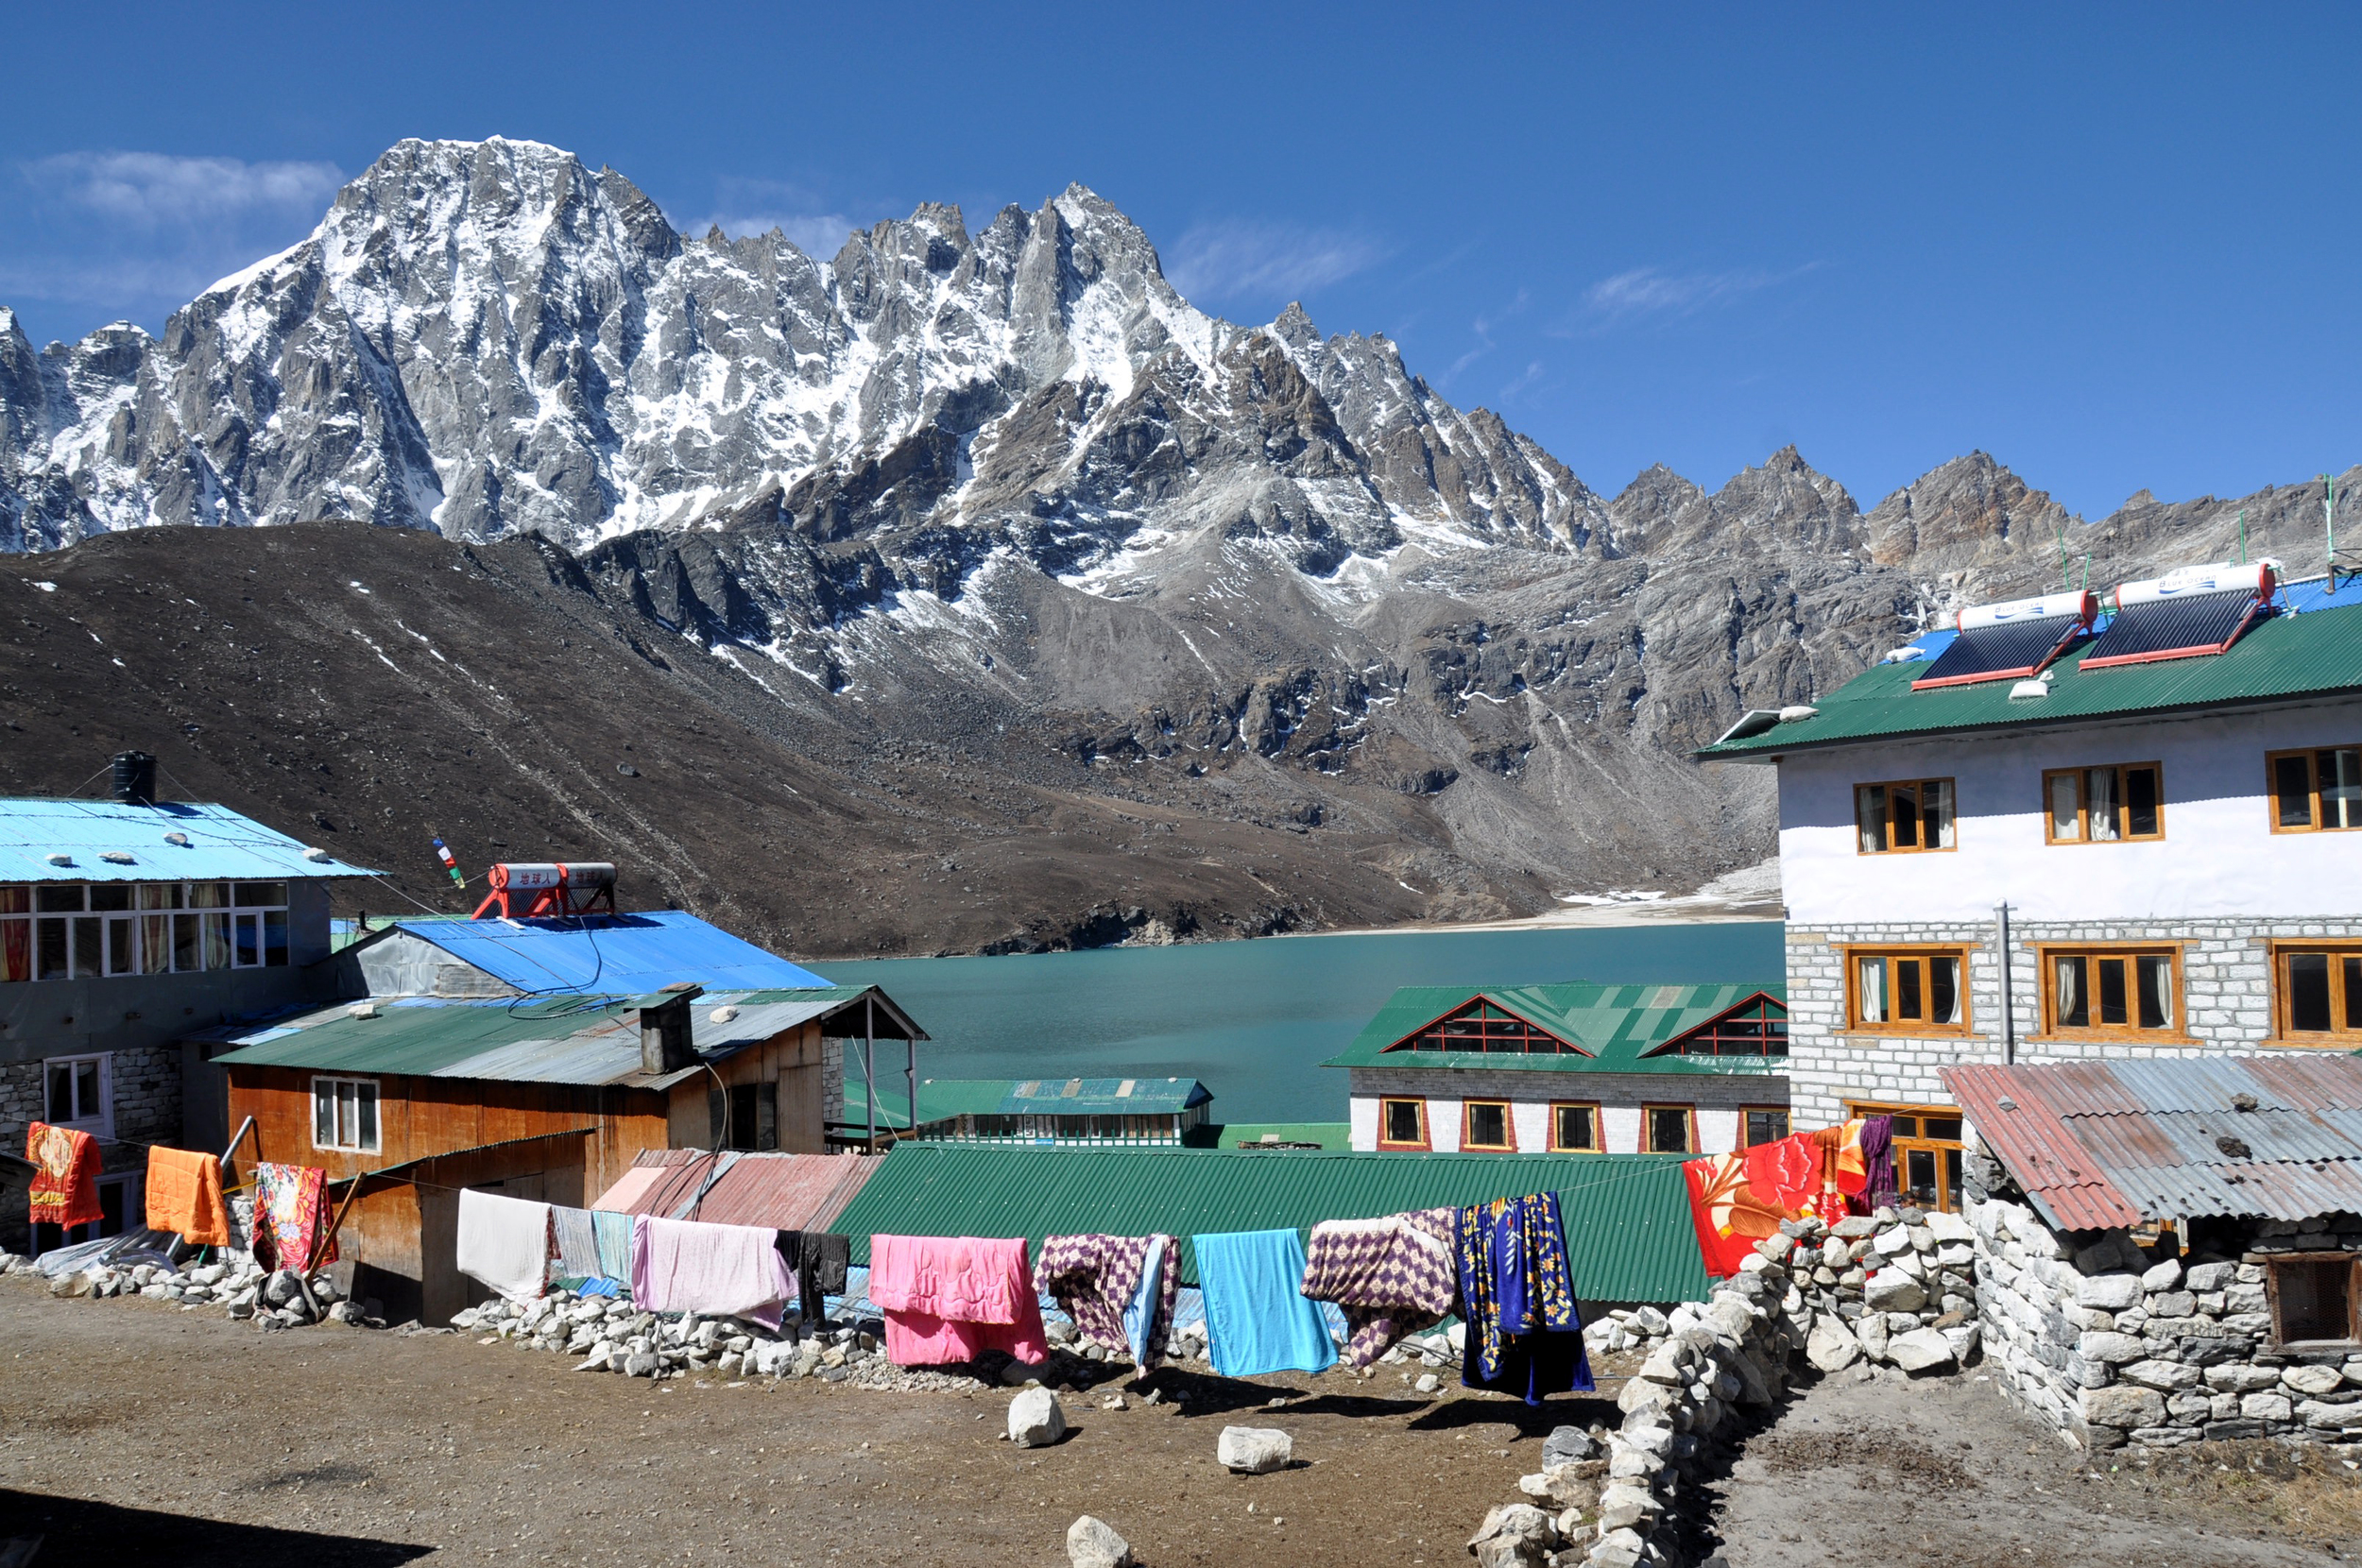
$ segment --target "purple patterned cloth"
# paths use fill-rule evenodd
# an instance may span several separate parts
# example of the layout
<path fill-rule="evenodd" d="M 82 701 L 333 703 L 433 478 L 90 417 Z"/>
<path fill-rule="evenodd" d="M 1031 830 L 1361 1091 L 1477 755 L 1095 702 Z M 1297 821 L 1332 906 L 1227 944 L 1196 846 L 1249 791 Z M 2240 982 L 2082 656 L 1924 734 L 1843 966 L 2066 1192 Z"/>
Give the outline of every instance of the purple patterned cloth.
<path fill-rule="evenodd" d="M 1456 1218 L 1451 1208 L 1435 1208 L 1368 1219 L 1323 1221 L 1311 1229 L 1301 1292 L 1308 1299 L 1336 1303 L 1346 1321 L 1349 1338 L 1341 1358 L 1355 1371 L 1370 1365 L 1401 1337 L 1431 1326 L 1452 1312 L 1458 1297 L 1457 1267 L 1453 1250 Z"/>
<path fill-rule="evenodd" d="M 1036 1271 L 1036 1281 L 1074 1321 L 1083 1339 L 1128 1355 L 1131 1349 L 1122 1324 L 1123 1312 L 1139 1290 L 1152 1236 L 1127 1237 L 1093 1234 L 1046 1237 Z M 1179 1249 L 1177 1239 L 1166 1237 L 1156 1316 L 1147 1331 L 1147 1362 L 1138 1368 L 1142 1373 L 1153 1370 L 1161 1360 L 1162 1348 L 1170 1333 L 1179 1285 Z"/>
<path fill-rule="evenodd" d="M 1855 1201 L 1864 1213 L 1871 1213 L 1882 1205 L 1898 1203 L 1901 1196 L 1896 1178 L 1891 1140 L 1891 1116 L 1880 1115 L 1864 1118 L 1859 1136 L 1859 1146 L 1865 1167 L 1866 1179 L 1864 1188 Z"/>

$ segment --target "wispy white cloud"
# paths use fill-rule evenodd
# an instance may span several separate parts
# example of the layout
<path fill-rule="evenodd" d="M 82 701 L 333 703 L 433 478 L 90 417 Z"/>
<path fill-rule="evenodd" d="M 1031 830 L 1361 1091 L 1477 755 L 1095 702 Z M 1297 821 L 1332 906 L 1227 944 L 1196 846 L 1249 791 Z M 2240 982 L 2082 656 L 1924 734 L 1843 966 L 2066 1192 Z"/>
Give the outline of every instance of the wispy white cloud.
<path fill-rule="evenodd" d="M 335 164 L 320 161 L 247 162 L 231 158 L 177 156 L 144 152 L 77 151 L 30 162 L 22 166 L 26 179 L 39 190 L 105 218 L 144 228 L 168 225 L 200 227 L 257 217 L 317 217 L 345 180 Z"/>
<path fill-rule="evenodd" d="M 1593 318 L 1612 323 L 1640 318 L 1686 315 L 1713 306 L 1730 303 L 1809 271 L 1813 264 L 1781 274 L 1750 267 L 1729 271 L 1676 273 L 1653 266 L 1637 267 L 1599 281 L 1584 291 L 1582 302 Z"/>
<path fill-rule="evenodd" d="M 777 230 L 807 255 L 827 261 L 839 251 L 855 226 L 850 218 L 834 209 L 835 204 L 805 186 L 787 181 L 724 176 L 716 180 L 714 209 L 707 215 L 687 226 L 686 231 L 701 236 L 716 226 L 733 239 Z"/>
<path fill-rule="evenodd" d="M 1471 324 L 1471 329 L 1477 339 L 1476 345 L 1458 357 L 1444 375 L 1444 381 L 1449 382 L 1477 361 L 1494 350 L 1497 346 L 1492 335 L 1493 330 L 1498 321 L 1516 315 L 1530 304 L 1530 291 L 1520 288 L 1511 304 L 1498 313 L 1491 313 L 1476 317 Z"/>
<path fill-rule="evenodd" d="M 1292 299 L 1366 269 L 1385 257 L 1386 247 L 1368 236 L 1343 230 L 1228 218 L 1195 226 L 1184 233 L 1165 262 L 1166 274 L 1177 290 L 1193 300 L 1234 299 L 1273 300 Z"/>
<path fill-rule="evenodd" d="M 1540 381 L 1545 373 L 1543 362 L 1536 360 L 1530 363 L 1522 372 L 1503 386 L 1496 396 L 1496 401 L 1505 404 L 1531 386 Z"/>

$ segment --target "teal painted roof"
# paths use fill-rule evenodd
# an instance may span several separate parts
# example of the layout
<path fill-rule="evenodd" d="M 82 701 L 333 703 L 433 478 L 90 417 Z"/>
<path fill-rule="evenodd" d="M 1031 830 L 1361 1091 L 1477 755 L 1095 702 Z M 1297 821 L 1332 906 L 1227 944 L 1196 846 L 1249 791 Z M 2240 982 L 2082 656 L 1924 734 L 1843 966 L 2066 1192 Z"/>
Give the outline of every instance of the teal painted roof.
<path fill-rule="evenodd" d="M 1783 753 L 1896 739 L 2069 725 L 2144 713 L 2166 716 L 2362 691 L 2362 603 L 2278 614 L 2254 626 L 2225 653 L 2082 672 L 2080 664 L 2089 643 L 2059 659 L 2048 696 L 2011 702 L 2011 679 L 1913 691 L 1910 684 L 1929 668 L 1925 660 L 1874 666 L 1818 702 L 1816 716 L 1774 724 L 1761 733 L 1707 746 L 1694 755 L 1710 759 L 1764 760 Z M 2362 583 L 2341 594 L 2362 602 Z"/>
<path fill-rule="evenodd" d="M 1324 1149 L 1345 1150 L 1351 1147 L 1349 1122 L 1301 1122 L 1297 1123 L 1240 1123 L 1219 1124 L 1211 1128 L 1212 1141 L 1207 1147 L 1228 1150 L 1260 1143 L 1268 1133 L 1280 1143 L 1313 1143 Z"/>
<path fill-rule="evenodd" d="M 1651 1056 L 1646 1053 L 1761 996 L 1785 1004 L 1785 984 L 1626 984 L 1573 983 L 1514 987 L 1408 987 L 1397 990 L 1344 1051 L 1323 1065 L 1473 1068 L 1512 1071 L 1654 1073 L 1681 1075 L 1784 1072 L 1786 1058 Z M 1591 1054 L 1388 1050 L 1391 1047 L 1480 997 Z"/>
<path fill-rule="evenodd" d="M 1463 1205 L 1546 1190 L 1559 1192 L 1575 1288 L 1586 1301 L 1663 1303 L 1703 1299 L 1707 1286 L 1679 1157 L 1660 1155 L 1515 1155 L 1225 1150 L 1131 1146 L 1107 1148 L 910 1141 L 899 1143 L 833 1225 L 851 1238 L 854 1262 L 866 1263 L 871 1234 L 1023 1237 L 1036 1247 L 1046 1236 L 1066 1234 L 1172 1235 L 1183 1238 L 1183 1277 L 1197 1282 L 1191 1235 L 1285 1228 L 1306 1231 L 1322 1219 L 1378 1217 L 1417 1208 Z"/>
<path fill-rule="evenodd" d="M 1201 1082 L 1190 1078 L 1145 1077 L 1133 1079 L 954 1080 L 921 1078 L 917 1090 L 921 1124 L 928 1124 L 962 1115 L 1170 1115 L 1212 1099 Z M 889 1071 L 890 1052 L 879 1061 L 878 1097 L 881 1123 L 908 1126 L 908 1099 L 902 1076 Z M 867 1097 L 856 1065 L 847 1071 L 845 1088 L 847 1121 L 866 1120 Z"/>
<path fill-rule="evenodd" d="M 356 1016 L 347 1004 L 233 1035 L 238 1048 L 214 1059 L 227 1066 L 281 1066 L 330 1071 L 502 1081 L 661 1087 L 703 1068 L 693 1065 L 666 1076 L 642 1071 L 637 1001 L 660 999 L 565 996 L 533 999 L 407 997 L 377 1002 L 374 1016 Z M 723 1057 L 814 1017 L 824 1017 L 858 1001 L 871 987 L 827 987 L 808 989 L 705 993 L 691 1004 L 693 1044 L 702 1057 Z"/>

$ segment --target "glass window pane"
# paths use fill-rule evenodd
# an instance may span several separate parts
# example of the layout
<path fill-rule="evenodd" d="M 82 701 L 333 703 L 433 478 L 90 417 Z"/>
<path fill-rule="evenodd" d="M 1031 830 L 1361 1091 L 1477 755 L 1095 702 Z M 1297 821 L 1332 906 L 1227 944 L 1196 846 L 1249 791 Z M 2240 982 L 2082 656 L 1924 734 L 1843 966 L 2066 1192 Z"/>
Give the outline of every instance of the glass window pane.
<path fill-rule="evenodd" d="M 1916 785 L 1896 785 L 1891 791 L 1890 810 L 1893 842 L 1895 848 L 1913 848 L 1919 845 L 1919 793 Z"/>
<path fill-rule="evenodd" d="M 249 882 L 235 884 L 235 902 L 240 907 L 257 907 L 284 906 L 287 902 L 285 882 Z"/>
<path fill-rule="evenodd" d="M 1935 1150 L 1922 1149 L 1905 1150 L 1905 1197 L 1923 1206 L 1933 1202 L 1935 1199 L 1938 1165 Z"/>
<path fill-rule="evenodd" d="M 337 1084 L 336 1141 L 340 1146 L 349 1147 L 357 1142 L 357 1085 L 347 1080 Z"/>
<path fill-rule="evenodd" d="M 362 1083 L 357 1088 L 357 1145 L 363 1150 L 375 1150 L 379 1146 L 378 1124 L 378 1089 L 374 1083 Z"/>
<path fill-rule="evenodd" d="M 2153 768 L 2128 769 L 2124 776 L 2125 792 L 2125 824 L 2128 837 L 2154 837 L 2160 833 L 2161 804 L 2158 771 Z"/>
<path fill-rule="evenodd" d="M 2050 835 L 2055 841 L 2079 841 L 2081 836 L 2079 775 L 2068 773 L 2053 775 L 2049 781 Z"/>
<path fill-rule="evenodd" d="M 257 914 L 238 914 L 234 918 L 234 936 L 235 947 L 232 967 L 247 967 L 259 965 L 261 959 Z"/>
<path fill-rule="evenodd" d="M 209 913 L 202 916 L 205 949 L 204 967 L 209 970 L 231 968 L 230 915 L 220 913 Z"/>
<path fill-rule="evenodd" d="M 149 914 L 142 917 L 140 942 L 143 972 L 153 974 L 168 972 L 171 966 L 173 944 L 172 933 L 173 915 L 168 914 Z"/>
<path fill-rule="evenodd" d="M 102 1116 L 104 1111 L 100 1090 L 100 1065 L 95 1060 L 74 1063 L 74 1116 L 76 1119 L 91 1119 Z"/>
<path fill-rule="evenodd" d="M 1959 1023 L 1959 959 L 1952 957 L 1937 957 L 1929 960 L 1930 991 L 1929 1022 L 1953 1026 Z"/>
<path fill-rule="evenodd" d="M 0 982 L 19 982 L 32 979 L 32 924 L 29 919 L 0 919 Z"/>
<path fill-rule="evenodd" d="M 2104 1026 L 2121 1026 L 2127 1023 L 2129 1015 L 2125 961 L 2117 958 L 2104 958 L 2097 961 L 2097 985 L 2100 1009 L 2099 1022 Z"/>
<path fill-rule="evenodd" d="M 1558 1109 L 1559 1144 L 1561 1148 L 1574 1150 L 1597 1149 L 1592 1109 L 1586 1106 L 1570 1106 Z"/>
<path fill-rule="evenodd" d="M 36 978 L 42 980 L 64 979 L 69 977 L 67 920 L 61 917 L 36 920 Z"/>
<path fill-rule="evenodd" d="M 2316 758 L 2320 788 L 2320 826 L 2325 828 L 2349 828 L 2362 826 L 2362 750 L 2344 748 L 2319 752 Z"/>
<path fill-rule="evenodd" d="M 190 908 L 219 909 L 229 907 L 230 884 L 222 882 L 203 882 L 190 884 Z"/>
<path fill-rule="evenodd" d="M 1468 1123 L 1469 1142 L 1473 1145 L 1484 1147 L 1501 1147 L 1507 1145 L 1506 1108 L 1500 1104 L 1472 1102 L 1468 1108 Z"/>
<path fill-rule="evenodd" d="M 1923 844 L 1929 848 L 1950 848 L 1954 846 L 1954 786 L 1950 780 L 1929 781 L 1923 789 Z"/>
<path fill-rule="evenodd" d="M 124 917 L 106 921 L 107 938 L 107 972 L 111 975 L 127 975 L 136 972 L 136 929 L 134 919 Z"/>
<path fill-rule="evenodd" d="M 1936 1140 L 1957 1140 L 1961 1136 L 1962 1119 L 1956 1116 L 1931 1116 L 1925 1119 L 1921 1136 Z"/>
<path fill-rule="evenodd" d="M 2167 1029 L 2173 1021 L 2173 1005 L 2170 958 L 2163 956 L 2142 956 L 2136 962 L 2138 980 L 2139 1027 L 2146 1029 Z"/>
<path fill-rule="evenodd" d="M 185 972 L 203 968 L 199 940 L 199 916 L 193 914 L 177 914 L 171 917 L 173 927 L 172 948 L 172 963 L 176 970 Z"/>
<path fill-rule="evenodd" d="M 2332 1011 L 2330 997 L 2328 954 L 2318 953 L 2290 953 L 2286 963 L 2288 992 L 2287 1003 L 2289 1027 L 2294 1031 L 2325 1032 L 2331 1029 Z"/>
<path fill-rule="evenodd" d="M 1883 786 L 1857 787 L 1857 823 L 1859 850 L 1866 853 L 1882 852 L 1888 848 L 1886 791 Z"/>
<path fill-rule="evenodd" d="M 2054 1016 L 2057 1027 L 2073 1028 L 2089 1027 L 2089 1008 L 2084 960 L 2080 957 L 2059 957 L 2054 963 Z"/>
<path fill-rule="evenodd" d="M 1688 1152 L 1688 1117 L 1685 1109 L 1677 1107 L 1651 1108 L 1648 1113 L 1651 1137 L 1650 1152 Z"/>
<path fill-rule="evenodd" d="M 2116 771 L 2111 767 L 2085 769 L 2084 779 L 2089 834 L 2093 842 L 2111 842 L 2120 838 Z"/>
<path fill-rule="evenodd" d="M 1882 1023 L 1888 1021 L 1885 981 L 1886 961 L 1875 957 L 1863 957 L 1857 961 L 1857 998 L 1860 1023 Z"/>
<path fill-rule="evenodd" d="M 138 891 L 137 906 L 144 910 L 163 910 L 173 908 L 179 884 L 142 884 Z"/>
<path fill-rule="evenodd" d="M 2344 1029 L 2362 1031 L 2362 956 L 2348 956 L 2341 960 L 2344 1009 Z"/>
<path fill-rule="evenodd" d="M 334 1096 L 333 1080 L 314 1080 L 315 1113 L 314 1142 L 319 1147 L 333 1147 L 334 1142 Z"/>
<path fill-rule="evenodd" d="M 289 963 L 287 911 L 273 910 L 265 912 L 262 918 L 264 961 L 267 965 L 283 966 Z"/>
<path fill-rule="evenodd" d="M 134 889 L 129 883 L 113 883 L 92 886 L 89 890 L 89 909 L 97 912 L 126 911 L 133 907 Z"/>
<path fill-rule="evenodd" d="M 54 1063 L 49 1065 L 46 1074 L 46 1107 L 43 1118 L 52 1123 L 63 1123 L 75 1119 L 73 1109 L 73 1076 L 71 1064 Z"/>
<path fill-rule="evenodd" d="M 2307 756 L 2300 754 L 2276 758 L 2273 763 L 2274 790 L 2277 802 L 2277 825 L 2282 827 L 2307 827 L 2312 825 L 2311 761 Z"/>
<path fill-rule="evenodd" d="M 1417 1102 L 1407 1100 L 1386 1101 L 1387 1138 L 1389 1142 L 1412 1143 L 1420 1141 L 1420 1116 Z"/>
<path fill-rule="evenodd" d="M 102 971 L 102 920 L 95 916 L 82 916 L 72 920 L 74 974 L 77 978 L 98 976 Z"/>
<path fill-rule="evenodd" d="M 1923 968 L 1922 960 L 1896 960 L 1893 966 L 1895 985 L 1894 1014 L 1897 1020 L 1921 1020 L 1925 1015 L 1923 1009 Z"/>
<path fill-rule="evenodd" d="M 1962 1180 L 1962 1155 L 1960 1150 L 1949 1150 L 1942 1151 L 1944 1170 L 1943 1198 L 1943 1207 L 1948 1211 L 1957 1211 L 1960 1205 Z"/>
<path fill-rule="evenodd" d="M 30 888 L 23 885 L 0 885 L 0 914 L 29 913 L 31 904 Z"/>
<path fill-rule="evenodd" d="M 79 884 L 41 886 L 37 891 L 37 909 L 43 912 L 80 912 L 83 908 L 83 887 Z"/>

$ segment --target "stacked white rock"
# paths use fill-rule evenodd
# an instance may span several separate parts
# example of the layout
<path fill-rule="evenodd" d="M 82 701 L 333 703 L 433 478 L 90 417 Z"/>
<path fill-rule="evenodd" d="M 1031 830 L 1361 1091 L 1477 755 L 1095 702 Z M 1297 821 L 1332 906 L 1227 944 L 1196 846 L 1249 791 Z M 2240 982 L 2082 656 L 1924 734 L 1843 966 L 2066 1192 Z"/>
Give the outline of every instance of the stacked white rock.
<path fill-rule="evenodd" d="M 1782 1234 L 1790 1243 L 1797 1284 L 1814 1316 L 1807 1352 L 1820 1371 L 1836 1372 L 1858 1363 L 1893 1365 L 1909 1373 L 1949 1371 L 1975 1360 L 1980 1341 L 1976 1287 L 1974 1233 L 1962 1217 L 1940 1211 L 1882 1207 L 1868 1217 L 1849 1217 L 1829 1227 L 1814 1219 L 1783 1223 Z"/>
<path fill-rule="evenodd" d="M 2006 1394 L 2087 1449 L 2261 1438 L 2362 1445 L 2362 1355 L 2275 1349 L 2263 1264 L 2224 1259 L 2152 1261 L 2122 1229 L 2081 1233 L 2055 1232 L 2022 1203 L 1972 1198 L 1966 1211 L 1976 1238 L 1978 1286 L 1988 1355 Z M 2341 1214 L 2306 1226 L 2264 1220 L 2252 1227 L 2256 1252 L 2362 1251 L 2362 1220 Z"/>

